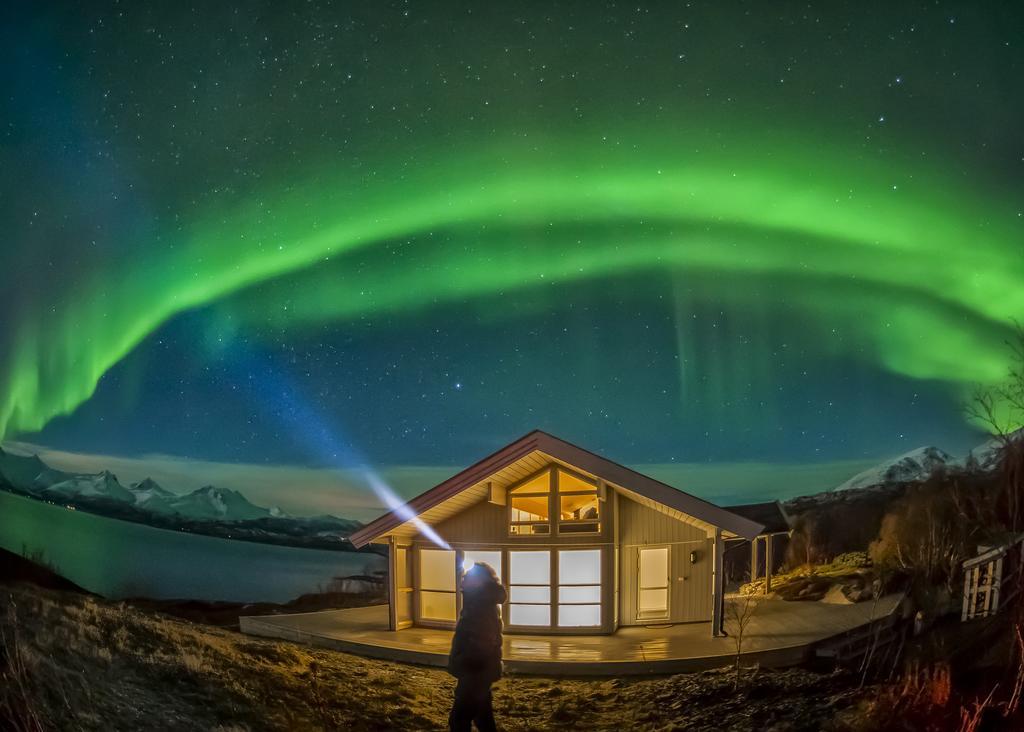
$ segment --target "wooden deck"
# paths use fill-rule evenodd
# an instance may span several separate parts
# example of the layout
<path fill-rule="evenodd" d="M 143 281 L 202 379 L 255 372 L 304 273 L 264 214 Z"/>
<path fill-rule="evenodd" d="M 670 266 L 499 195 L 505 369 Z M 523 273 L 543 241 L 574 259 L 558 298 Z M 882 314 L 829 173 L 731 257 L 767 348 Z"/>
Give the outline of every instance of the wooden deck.
<path fill-rule="evenodd" d="M 506 635 L 503 643 L 506 672 L 552 676 L 588 676 L 672 673 L 720 668 L 734 663 L 736 650 L 733 638 L 712 638 L 709 622 L 667 626 L 623 627 L 612 635 L 584 636 Z M 435 666 L 445 666 L 453 632 L 415 627 L 395 632 L 387 630 L 387 605 L 376 606 L 301 614 L 241 617 L 240 626 L 243 633 L 312 644 L 369 657 Z M 896 613 L 903 595 L 889 595 L 875 603 L 867 602 L 854 605 L 836 605 L 819 602 L 788 602 L 776 599 L 761 599 L 744 632 L 743 655 L 745 663 L 776 667 L 799 664 L 813 655 L 815 645 Z M 728 619 L 725 630 L 732 631 Z"/>

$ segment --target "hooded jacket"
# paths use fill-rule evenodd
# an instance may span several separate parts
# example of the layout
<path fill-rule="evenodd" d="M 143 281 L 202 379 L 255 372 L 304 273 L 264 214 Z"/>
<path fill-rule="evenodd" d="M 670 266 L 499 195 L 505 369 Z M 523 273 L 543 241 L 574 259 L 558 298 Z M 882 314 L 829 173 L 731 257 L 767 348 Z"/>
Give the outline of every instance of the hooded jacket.
<path fill-rule="evenodd" d="M 480 582 L 463 588 L 463 607 L 455 631 L 448 662 L 448 672 L 458 678 L 472 677 L 489 684 L 502 677 L 502 623 L 497 606 L 506 601 L 506 589 L 490 577 Z"/>

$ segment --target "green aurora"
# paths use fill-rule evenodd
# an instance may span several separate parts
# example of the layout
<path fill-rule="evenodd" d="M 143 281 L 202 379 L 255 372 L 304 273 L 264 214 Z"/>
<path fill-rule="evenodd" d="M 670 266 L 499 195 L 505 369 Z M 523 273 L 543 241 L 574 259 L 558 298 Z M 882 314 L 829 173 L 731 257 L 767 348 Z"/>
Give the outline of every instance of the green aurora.
<path fill-rule="evenodd" d="M 709 299 L 742 304 L 761 282 L 784 288 L 787 301 L 828 329 L 840 323 L 858 337 L 836 346 L 900 375 L 948 383 L 965 394 L 974 384 L 997 385 L 1007 372 L 1006 341 L 1014 318 L 1024 318 L 1024 225 L 1012 203 L 923 163 L 828 148 L 805 137 L 729 136 L 729 144 L 664 126 L 619 131 L 614 145 L 597 135 L 490 142 L 485 149 L 440 149 L 411 167 L 381 161 L 360 178 L 320 170 L 300 182 L 271 186 L 232 209 L 195 213 L 182 231 L 164 232 L 161 247 L 141 246 L 85 277 L 50 305 L 20 316 L 0 371 L 0 436 L 35 431 L 89 399 L 102 376 L 166 321 L 187 310 L 222 302 L 228 315 L 289 326 L 394 311 L 408 311 L 583 279 L 602 280 L 648 272 L 702 284 Z M 379 250 L 381 255 L 357 271 L 345 270 L 354 255 Z M 422 255 L 391 262 L 385 253 L 395 245 Z"/>

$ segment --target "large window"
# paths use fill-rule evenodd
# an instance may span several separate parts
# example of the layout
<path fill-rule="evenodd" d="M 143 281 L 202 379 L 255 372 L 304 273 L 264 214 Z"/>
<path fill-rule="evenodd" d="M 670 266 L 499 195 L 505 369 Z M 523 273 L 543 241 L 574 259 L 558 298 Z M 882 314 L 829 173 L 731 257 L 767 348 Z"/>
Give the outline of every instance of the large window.
<path fill-rule="evenodd" d="M 514 535 L 552 534 L 552 515 L 557 516 L 558 533 L 600 533 L 601 505 L 597 483 L 561 469 L 546 469 L 509 491 L 509 519 L 510 533 Z"/>
<path fill-rule="evenodd" d="M 421 549 L 419 553 L 420 559 L 420 617 L 425 620 L 456 621 L 456 556 L 454 551 L 430 549 Z"/>
<path fill-rule="evenodd" d="M 499 550 L 466 550 L 463 555 L 461 568 L 463 573 L 468 572 L 474 564 L 480 563 L 488 565 L 494 569 L 500 582 L 502 577 L 502 552 Z"/>
<path fill-rule="evenodd" d="M 600 531 L 600 504 L 597 485 L 565 471 L 558 470 L 559 533 L 584 533 Z"/>
<path fill-rule="evenodd" d="M 545 471 L 510 491 L 510 533 L 519 535 L 550 534 L 550 471 Z"/>
<path fill-rule="evenodd" d="M 598 548 L 586 550 L 559 550 L 558 555 L 558 626 L 563 627 L 601 626 L 601 552 Z"/>
<path fill-rule="evenodd" d="M 551 617 L 551 551 L 509 551 L 509 624 L 516 626 L 550 626 L 552 622 Z"/>

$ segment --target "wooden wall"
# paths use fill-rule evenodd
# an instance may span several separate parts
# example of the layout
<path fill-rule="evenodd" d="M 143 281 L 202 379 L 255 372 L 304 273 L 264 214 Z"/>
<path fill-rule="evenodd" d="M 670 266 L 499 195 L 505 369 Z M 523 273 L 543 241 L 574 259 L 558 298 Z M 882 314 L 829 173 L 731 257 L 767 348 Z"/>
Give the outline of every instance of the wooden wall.
<path fill-rule="evenodd" d="M 711 620 L 712 604 L 713 543 L 702 529 L 682 522 L 609 490 L 609 497 L 602 504 L 602 530 L 600 534 L 509 536 L 507 506 L 493 504 L 484 500 L 433 526 L 438 534 L 452 545 L 452 549 L 549 547 L 583 545 L 607 547 L 606 560 L 604 603 L 605 633 L 620 625 L 655 624 L 659 621 L 636 619 L 638 565 L 638 546 L 668 545 L 670 566 L 670 614 L 667 622 L 703 622 Z M 433 545 L 421 535 L 412 542 L 417 548 Z M 690 562 L 691 551 L 699 552 L 696 562 Z"/>
<path fill-rule="evenodd" d="M 619 620 L 620 625 L 640 625 L 658 622 L 649 620 L 639 621 L 636 616 L 637 583 L 639 562 L 638 547 L 650 545 L 669 545 L 670 613 L 668 622 L 684 622 L 707 621 L 711 619 L 712 601 L 713 541 L 709 540 L 702 529 L 679 521 L 620 495 L 619 502 L 620 569 Z M 698 551 L 697 562 L 690 563 L 691 551 Z"/>

